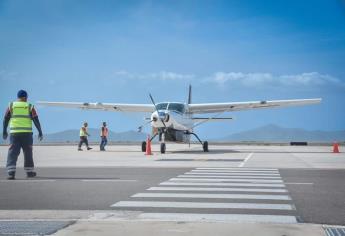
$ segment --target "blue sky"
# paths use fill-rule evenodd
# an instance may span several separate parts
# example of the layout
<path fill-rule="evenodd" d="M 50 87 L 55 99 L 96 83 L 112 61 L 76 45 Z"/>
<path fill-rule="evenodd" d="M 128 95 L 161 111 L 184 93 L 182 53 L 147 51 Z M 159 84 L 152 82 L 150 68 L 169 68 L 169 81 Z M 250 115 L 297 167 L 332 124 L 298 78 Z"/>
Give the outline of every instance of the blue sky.
<path fill-rule="evenodd" d="M 286 127 L 326 130 L 336 130 L 345 129 L 345 3 L 341 1 L 320 0 L 312 1 L 261 1 L 257 0 L 245 1 L 78 1 L 0 0 L 0 109 L 4 111 L 9 101 L 14 100 L 18 89 L 26 89 L 33 103 L 38 100 L 59 101 L 149 103 L 148 92 L 152 93 L 157 101 L 186 101 L 188 84 L 193 84 L 193 101 L 197 103 L 322 97 L 322 105 L 269 110 L 241 112 L 230 114 L 236 119 L 229 123 L 208 123 L 196 130 L 203 137 L 218 137 L 272 123 Z M 84 120 L 89 121 L 91 127 L 98 127 L 103 120 L 108 121 L 110 128 L 115 131 L 135 130 L 143 121 L 144 114 L 121 114 L 117 113 L 81 111 L 38 107 L 44 131 L 49 133 L 79 127 Z"/>

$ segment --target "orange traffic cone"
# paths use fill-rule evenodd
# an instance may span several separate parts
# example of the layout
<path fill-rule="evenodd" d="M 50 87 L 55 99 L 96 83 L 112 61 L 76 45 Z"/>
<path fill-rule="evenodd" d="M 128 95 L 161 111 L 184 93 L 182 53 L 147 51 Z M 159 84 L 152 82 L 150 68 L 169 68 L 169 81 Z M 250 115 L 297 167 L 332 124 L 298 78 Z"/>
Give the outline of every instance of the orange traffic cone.
<path fill-rule="evenodd" d="M 339 148 L 339 144 L 335 142 L 333 145 L 333 153 L 340 153 Z"/>
<path fill-rule="evenodd" d="M 146 151 L 145 155 L 152 155 L 151 146 L 151 142 L 150 135 L 147 136 L 146 147 Z"/>

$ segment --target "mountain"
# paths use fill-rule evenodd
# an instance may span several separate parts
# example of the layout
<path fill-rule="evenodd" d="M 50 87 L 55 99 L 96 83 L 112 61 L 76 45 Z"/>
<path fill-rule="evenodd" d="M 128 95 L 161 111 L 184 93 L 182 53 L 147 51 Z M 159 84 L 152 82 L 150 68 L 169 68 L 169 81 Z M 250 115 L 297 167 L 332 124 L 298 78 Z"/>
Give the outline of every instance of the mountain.
<path fill-rule="evenodd" d="M 76 130 L 67 130 L 55 133 L 48 134 L 44 134 L 44 138 L 43 142 L 46 143 L 65 143 L 78 142 L 79 140 L 79 130 L 74 129 Z M 139 133 L 135 131 L 120 132 L 118 133 L 110 131 L 109 130 L 109 134 L 108 141 L 111 142 L 111 141 L 118 142 L 135 142 L 142 141 L 146 140 L 147 134 L 145 133 Z M 98 129 L 90 128 L 89 131 L 90 137 L 88 138 L 89 142 L 99 142 L 100 140 L 100 130 Z M 2 138 L 1 139 L 0 144 L 4 143 Z M 35 137 L 34 141 L 37 141 L 37 137 Z M 1 136 L 2 137 L 2 133 Z"/>
<path fill-rule="evenodd" d="M 79 130 L 68 130 L 60 132 L 45 135 L 44 140 L 46 142 L 74 142 L 79 141 Z M 117 133 L 115 132 L 109 131 L 109 134 L 108 141 L 121 141 L 125 142 L 130 141 L 142 141 L 146 139 L 146 134 L 133 131 L 121 132 Z M 89 131 L 90 137 L 87 139 L 91 142 L 98 142 L 100 139 L 100 130 L 98 129 L 91 128 L 87 131 Z"/>
<path fill-rule="evenodd" d="M 255 141 L 278 142 L 303 141 L 312 141 L 316 142 L 318 141 L 322 142 L 345 141 L 345 130 L 341 131 L 321 131 L 317 130 L 313 131 L 309 131 L 304 129 L 294 128 L 285 128 L 272 124 L 264 126 L 254 129 L 232 134 L 216 140 L 219 141 Z"/>

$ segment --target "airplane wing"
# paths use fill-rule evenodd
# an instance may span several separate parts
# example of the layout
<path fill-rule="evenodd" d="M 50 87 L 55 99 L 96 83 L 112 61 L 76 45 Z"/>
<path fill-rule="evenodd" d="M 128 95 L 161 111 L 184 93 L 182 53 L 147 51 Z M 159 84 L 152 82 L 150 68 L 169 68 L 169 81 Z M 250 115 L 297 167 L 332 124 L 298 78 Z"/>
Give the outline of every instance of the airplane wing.
<path fill-rule="evenodd" d="M 220 103 L 211 103 L 193 104 L 189 104 L 189 113 L 193 114 L 212 113 L 238 111 L 254 109 L 273 108 L 292 106 L 308 105 L 321 103 L 322 98 L 317 98 L 315 99 L 305 99 L 283 100 L 261 101 L 240 102 Z"/>
<path fill-rule="evenodd" d="M 151 112 L 155 111 L 155 108 L 153 104 L 130 104 L 108 103 L 92 103 L 84 102 L 86 103 L 76 102 L 52 102 L 41 101 L 37 102 L 38 105 L 49 106 L 59 107 L 72 108 L 76 108 L 88 110 L 100 110 L 105 111 L 124 112 Z"/>

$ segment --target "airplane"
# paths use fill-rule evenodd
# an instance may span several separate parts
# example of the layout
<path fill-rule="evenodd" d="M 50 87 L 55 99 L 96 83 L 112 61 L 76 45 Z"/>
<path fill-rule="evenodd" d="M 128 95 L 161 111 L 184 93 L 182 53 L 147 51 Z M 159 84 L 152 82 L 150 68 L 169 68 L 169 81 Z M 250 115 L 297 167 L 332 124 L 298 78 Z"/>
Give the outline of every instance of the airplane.
<path fill-rule="evenodd" d="M 189 89 L 187 103 L 177 102 L 162 102 L 156 104 L 151 94 L 149 96 L 152 104 L 131 104 L 109 103 L 102 103 L 98 102 L 94 103 L 84 102 L 56 102 L 40 101 L 36 103 L 40 105 L 81 109 L 86 110 L 94 110 L 120 112 L 136 112 L 151 113 L 150 117 L 146 118 L 151 125 L 154 134 L 151 139 L 151 141 L 157 136 L 159 137 L 160 147 L 160 151 L 163 155 L 166 151 L 166 142 L 186 143 L 190 143 L 192 134 L 197 139 L 202 146 L 204 152 L 209 152 L 208 141 L 202 141 L 194 132 L 194 128 L 204 123 L 211 121 L 222 121 L 231 120 L 231 117 L 219 117 L 222 113 L 254 109 L 260 109 L 275 108 L 293 106 L 317 104 L 321 102 L 322 98 L 306 99 L 280 100 L 265 101 L 267 100 L 257 101 L 238 102 L 216 103 L 192 103 L 192 88 L 190 84 Z M 195 114 L 209 114 L 214 112 L 216 115 L 209 117 L 196 117 Z M 141 149 L 144 153 L 146 150 L 146 142 L 142 141 Z M 143 126 L 139 126 L 139 131 L 141 130 Z"/>

